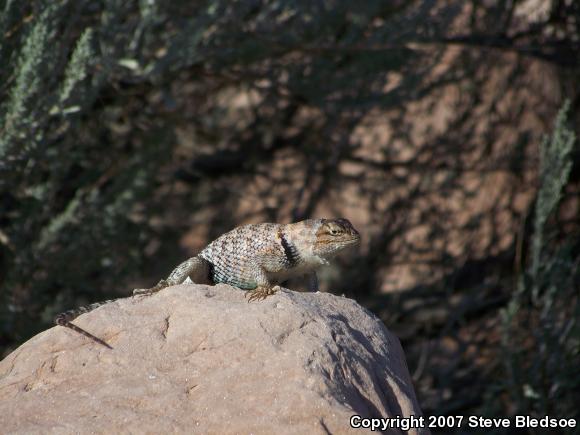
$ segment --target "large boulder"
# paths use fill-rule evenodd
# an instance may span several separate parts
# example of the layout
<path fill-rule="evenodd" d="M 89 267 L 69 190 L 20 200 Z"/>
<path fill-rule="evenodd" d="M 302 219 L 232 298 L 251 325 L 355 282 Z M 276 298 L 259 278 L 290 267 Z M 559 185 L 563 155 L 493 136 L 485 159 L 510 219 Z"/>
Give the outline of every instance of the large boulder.
<path fill-rule="evenodd" d="M 365 433 L 364 429 L 350 428 L 350 416 L 381 417 L 421 415 L 413 389 L 400 343 L 375 316 L 350 299 L 325 293 L 296 293 L 285 289 L 262 301 L 247 303 L 243 291 L 228 286 L 181 285 L 165 289 L 155 295 L 129 298 L 110 303 L 76 319 L 76 324 L 107 341 L 114 349 L 109 349 L 67 328 L 54 327 L 29 340 L 0 362 L 0 429 L 2 433 L 177 433 L 316 434 Z M 386 433 L 402 433 L 397 429 Z"/>

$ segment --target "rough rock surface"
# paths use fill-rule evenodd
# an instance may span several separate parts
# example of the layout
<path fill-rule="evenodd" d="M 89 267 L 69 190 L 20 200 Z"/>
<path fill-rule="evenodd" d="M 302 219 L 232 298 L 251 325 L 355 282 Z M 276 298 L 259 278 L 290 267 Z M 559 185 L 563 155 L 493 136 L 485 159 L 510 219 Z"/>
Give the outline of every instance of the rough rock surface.
<path fill-rule="evenodd" d="M 349 418 L 354 414 L 369 417 L 421 415 L 398 339 L 386 330 L 379 320 L 352 300 L 324 293 L 297 293 L 285 290 L 262 301 L 248 304 L 242 291 L 226 286 L 181 285 L 166 289 L 153 296 L 129 298 L 104 306 L 75 320 L 78 325 L 105 339 L 114 349 L 110 350 L 66 328 L 54 327 L 34 337 L 0 362 L 0 428 L 3 433 L 185 433 L 321 434 L 364 433 L 368 430 L 349 428 Z"/>

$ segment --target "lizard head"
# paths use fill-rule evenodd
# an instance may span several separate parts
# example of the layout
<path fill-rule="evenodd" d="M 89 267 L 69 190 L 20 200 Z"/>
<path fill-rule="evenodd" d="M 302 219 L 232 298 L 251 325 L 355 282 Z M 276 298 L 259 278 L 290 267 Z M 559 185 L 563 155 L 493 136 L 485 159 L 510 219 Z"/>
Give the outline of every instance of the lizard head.
<path fill-rule="evenodd" d="M 325 257 L 330 257 L 348 247 L 360 243 L 360 234 L 347 219 L 341 218 L 337 219 L 322 219 L 319 227 L 316 232 L 316 240 L 314 250 L 316 254 Z"/>

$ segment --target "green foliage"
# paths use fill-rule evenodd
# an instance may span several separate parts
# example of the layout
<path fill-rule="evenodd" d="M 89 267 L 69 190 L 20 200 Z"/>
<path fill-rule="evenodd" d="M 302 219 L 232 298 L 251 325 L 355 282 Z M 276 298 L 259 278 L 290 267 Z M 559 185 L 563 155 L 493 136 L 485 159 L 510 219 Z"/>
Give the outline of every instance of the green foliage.
<path fill-rule="evenodd" d="M 572 165 L 572 161 L 570 155 L 576 139 L 574 132 L 565 125 L 569 110 L 570 102 L 566 101 L 557 116 L 553 134 L 551 138 L 545 138 L 541 145 L 540 170 L 540 187 L 537 195 L 534 224 L 534 233 L 532 241 L 532 257 L 531 272 L 533 285 L 533 299 L 537 300 L 541 285 L 541 279 L 540 275 L 542 266 L 545 228 L 548 218 L 560 201 L 563 187 L 566 185 Z"/>
<path fill-rule="evenodd" d="M 89 74 L 89 67 L 93 67 L 92 60 L 96 53 L 93 47 L 94 30 L 89 27 L 83 31 L 72 54 L 66 69 L 64 79 L 59 97 L 60 104 L 63 105 L 70 103 L 70 99 L 76 96 L 78 100 L 82 101 L 83 93 L 79 92 L 80 88 L 79 83 L 83 81 Z M 63 113 L 72 113 L 81 108 L 78 106 L 69 106 L 61 109 Z"/>
<path fill-rule="evenodd" d="M 579 415 L 576 405 L 580 399 L 580 372 L 577 367 L 580 356 L 580 309 L 578 287 L 580 276 L 580 265 L 574 252 L 576 240 L 559 241 L 554 237 L 558 235 L 548 223 L 559 203 L 571 169 L 571 154 L 575 141 L 575 134 L 566 124 L 570 102 L 566 102 L 558 114 L 552 135 L 541 143 L 540 184 L 536 202 L 531 251 L 531 263 L 528 271 L 522 276 L 509 304 L 502 312 L 503 323 L 502 356 L 504 367 L 504 383 L 492 387 L 494 400 L 502 391 L 509 395 L 516 414 L 541 416 L 548 415 L 568 418 Z"/>
<path fill-rule="evenodd" d="M 123 80 L 148 83 L 150 76 L 122 67 L 122 59 L 133 58 L 139 63 L 156 62 L 146 41 L 142 42 L 155 24 L 155 2 L 143 2 L 138 6 L 112 0 L 97 3 L 89 1 L 36 1 L 24 6 L 13 1 L 5 4 L 0 26 L 5 37 L 0 46 L 0 52 L 6 61 L 0 74 L 0 164 L 1 239 L 0 250 L 3 271 L 0 300 L 0 336 L 19 341 L 47 325 L 29 321 L 42 313 L 49 314 L 75 304 L 70 297 L 94 300 L 118 290 L 115 285 L 135 269 L 149 229 L 131 217 L 134 206 L 150 196 L 157 185 L 155 175 L 171 153 L 172 131 L 151 125 L 144 132 L 132 134 L 123 143 L 115 131 L 115 123 L 106 121 L 125 104 L 115 99 L 99 102 L 99 97 Z"/>
<path fill-rule="evenodd" d="M 60 8 L 58 4 L 53 4 L 46 7 L 32 27 L 23 45 L 13 73 L 14 84 L 8 92 L 8 99 L 2 111 L 2 122 L 1 127 L 3 132 L 0 142 L 0 152 L 2 157 L 7 158 L 16 141 L 28 138 L 27 132 L 33 130 L 39 126 L 33 110 L 30 110 L 32 105 L 37 103 L 42 94 L 43 77 L 37 73 L 42 68 L 52 69 L 55 58 L 51 48 L 55 34 L 56 26 L 53 25 L 57 19 Z M 34 140 L 20 142 L 26 150 L 30 150 Z"/>

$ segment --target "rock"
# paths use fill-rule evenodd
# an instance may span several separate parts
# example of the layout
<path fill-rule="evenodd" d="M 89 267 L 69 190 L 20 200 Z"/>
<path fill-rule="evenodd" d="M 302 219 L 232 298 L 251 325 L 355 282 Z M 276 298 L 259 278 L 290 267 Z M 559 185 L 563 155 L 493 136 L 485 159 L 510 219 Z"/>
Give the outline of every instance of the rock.
<path fill-rule="evenodd" d="M 354 429 L 349 426 L 349 418 L 355 414 L 365 417 L 417 416 L 422 414 L 417 403 L 400 343 L 377 318 L 352 300 L 325 293 L 299 293 L 283 290 L 263 301 L 247 303 L 242 291 L 229 286 L 181 285 L 168 288 L 152 296 L 127 298 L 101 307 L 76 319 L 75 323 L 107 341 L 114 349 L 108 349 L 64 327 L 54 327 L 32 338 L 0 362 L 0 425 L 2 433 L 175 433 L 318 434 L 365 433 L 366 429 Z M 397 429 L 386 433 L 402 433 Z"/>

